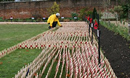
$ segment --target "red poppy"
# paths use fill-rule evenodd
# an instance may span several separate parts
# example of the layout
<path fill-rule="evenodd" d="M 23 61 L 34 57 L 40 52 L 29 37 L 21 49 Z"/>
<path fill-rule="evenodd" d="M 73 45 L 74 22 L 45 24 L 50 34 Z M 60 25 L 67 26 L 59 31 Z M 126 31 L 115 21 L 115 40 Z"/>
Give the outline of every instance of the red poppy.
<path fill-rule="evenodd" d="M 98 24 L 96 20 L 95 19 L 94 29 L 98 29 Z"/>
<path fill-rule="evenodd" d="M 92 18 L 90 18 L 90 23 L 92 23 Z"/>
<path fill-rule="evenodd" d="M 86 19 L 89 21 L 90 21 L 90 16 Z"/>

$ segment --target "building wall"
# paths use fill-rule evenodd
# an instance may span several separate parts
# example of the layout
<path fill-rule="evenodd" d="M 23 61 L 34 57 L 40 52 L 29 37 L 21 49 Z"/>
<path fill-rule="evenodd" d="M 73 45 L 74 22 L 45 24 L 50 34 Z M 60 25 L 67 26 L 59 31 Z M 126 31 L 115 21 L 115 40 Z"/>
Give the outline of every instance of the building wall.
<path fill-rule="evenodd" d="M 47 1 L 35 1 L 31 2 L 18 2 L 4 3 L 0 3 L 0 17 L 3 17 L 5 19 L 9 19 L 11 15 L 12 16 L 15 18 L 29 18 L 33 16 L 39 16 L 44 17 L 42 16 L 48 17 L 49 15 L 48 11 L 47 13 L 47 8 L 50 8 L 53 4 L 55 2 Z M 98 9 L 102 9 L 103 7 L 103 0 L 82 0 L 76 3 L 72 2 L 69 0 L 64 0 L 56 3 L 60 5 L 60 10 L 61 16 L 68 17 L 70 17 L 72 12 L 74 12 L 79 13 L 80 9 L 84 8 L 85 7 L 91 8 L 89 9 L 92 10 L 92 8 L 96 7 Z"/>

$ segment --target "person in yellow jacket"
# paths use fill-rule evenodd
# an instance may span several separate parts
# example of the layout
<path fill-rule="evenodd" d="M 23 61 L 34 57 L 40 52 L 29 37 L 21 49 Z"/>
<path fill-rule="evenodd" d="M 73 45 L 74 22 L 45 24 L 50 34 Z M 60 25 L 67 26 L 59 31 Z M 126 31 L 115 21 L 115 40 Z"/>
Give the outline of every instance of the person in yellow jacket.
<path fill-rule="evenodd" d="M 61 25 L 58 18 L 60 17 L 60 13 L 55 13 L 57 14 L 53 14 L 48 18 L 47 23 L 50 24 L 49 29 L 56 27 L 57 23 L 61 28 L 63 26 Z"/>

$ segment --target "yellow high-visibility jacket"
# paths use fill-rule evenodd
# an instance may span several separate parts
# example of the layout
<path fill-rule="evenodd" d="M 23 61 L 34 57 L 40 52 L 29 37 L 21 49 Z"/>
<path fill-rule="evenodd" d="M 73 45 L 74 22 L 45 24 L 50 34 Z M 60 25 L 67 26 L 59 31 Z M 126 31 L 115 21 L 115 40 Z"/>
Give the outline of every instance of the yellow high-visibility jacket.
<path fill-rule="evenodd" d="M 56 17 L 56 14 L 51 15 L 48 19 L 47 22 L 48 23 L 50 23 L 51 28 L 53 23 L 53 22 L 57 22 L 60 27 L 61 25 L 59 21 L 58 17 Z"/>

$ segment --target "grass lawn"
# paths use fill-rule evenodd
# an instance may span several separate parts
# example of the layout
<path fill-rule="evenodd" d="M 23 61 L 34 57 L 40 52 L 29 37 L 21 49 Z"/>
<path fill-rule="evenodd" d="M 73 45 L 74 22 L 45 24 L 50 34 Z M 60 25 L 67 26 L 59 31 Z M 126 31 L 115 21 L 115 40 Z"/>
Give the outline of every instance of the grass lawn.
<path fill-rule="evenodd" d="M 37 35 L 38 34 L 39 34 L 47 30 L 48 30 L 48 25 L 38 24 L 35 25 L 33 24 L 26 25 L 22 24 L 18 25 L 20 24 L 15 25 L 13 24 L 6 24 L 4 25 L 0 25 L 0 51 L 4 49 L 12 46 L 25 40 Z M 17 49 L 17 50 L 11 53 L 0 59 L 0 78 L 10 78 L 14 77 L 15 73 L 16 75 L 17 73 L 22 67 L 31 62 L 35 59 L 42 50 L 40 49 Z"/>
<path fill-rule="evenodd" d="M 6 48 L 8 48 L 12 46 L 25 40 L 37 35 L 38 34 L 39 34 L 47 30 L 48 30 L 48 26 L 47 25 L 39 24 L 30 24 L 26 25 L 22 24 L 18 25 L 20 24 L 3 24 L 5 25 L 0 25 L 0 51 L 1 51 Z"/>
<path fill-rule="evenodd" d="M 15 76 L 16 73 L 17 75 L 17 73 L 22 67 L 31 62 L 39 55 L 42 50 L 40 49 L 17 49 L 16 51 L 12 52 L 12 53 L 7 55 L 4 57 L 0 59 L 0 62 L 3 64 L 0 64 L 0 78 L 11 78 Z"/>

